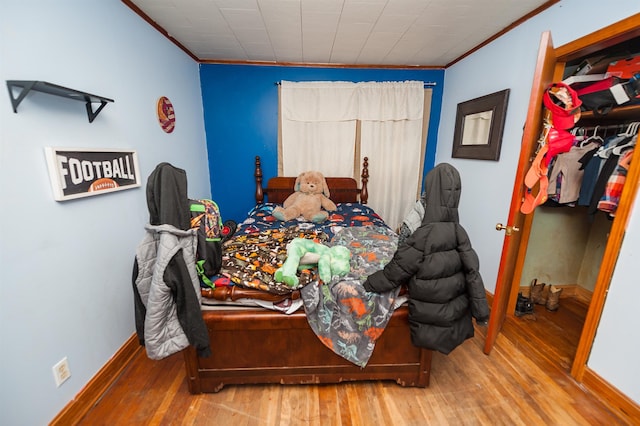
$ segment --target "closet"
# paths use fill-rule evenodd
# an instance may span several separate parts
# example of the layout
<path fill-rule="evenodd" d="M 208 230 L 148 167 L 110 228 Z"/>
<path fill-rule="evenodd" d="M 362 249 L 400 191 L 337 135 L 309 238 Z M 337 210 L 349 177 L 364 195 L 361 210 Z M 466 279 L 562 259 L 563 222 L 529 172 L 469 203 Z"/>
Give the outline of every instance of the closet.
<path fill-rule="evenodd" d="M 543 94 L 550 83 L 562 81 L 587 61 L 617 58 L 631 50 L 640 50 L 640 13 L 557 48 L 553 46 L 551 34 L 547 32 L 542 35 L 531 94 L 507 224 L 496 228 L 505 230 L 504 243 L 485 346 L 485 353 L 489 354 L 506 316 L 513 316 L 519 291 L 526 292 L 532 279 L 563 287 L 564 296 L 577 297 L 589 305 L 574 358 L 569 363 L 573 377 L 582 382 L 590 349 L 593 341 L 632 205 L 637 192 L 640 173 L 640 160 L 632 161 L 615 215 L 611 217 L 601 211 L 589 215 L 586 206 L 539 206 L 530 214 L 522 214 L 520 210 L 525 194 L 524 178 L 535 156 L 544 122 Z M 582 129 L 583 136 L 606 139 L 609 135 L 629 130 L 629 123 L 640 120 L 640 103 L 633 103 L 613 108 L 605 116 L 584 110 L 574 129 Z M 536 311 L 545 307 L 537 305 Z"/>
<path fill-rule="evenodd" d="M 640 109 L 640 98 L 621 106 L 616 106 L 604 114 L 587 110 L 570 132 L 575 135 L 574 145 L 569 152 L 560 153 L 549 165 L 549 199 L 534 211 L 525 260 L 519 285 L 525 294 L 534 279 L 541 283 L 556 286 L 562 289 L 564 297 L 573 297 L 588 304 L 594 291 L 607 240 L 617 208 L 617 201 L 608 190 L 605 197 L 604 187 L 597 182 L 606 182 L 614 173 L 621 178 L 620 185 L 626 183 L 622 176 L 616 172 L 616 159 L 627 159 L 634 149 L 640 116 L 626 118 L 635 103 Z M 606 70 L 609 63 L 640 55 L 640 38 L 634 38 L 603 50 L 565 62 L 562 81 L 570 81 L 580 69 L 591 68 L 590 72 L 581 76 L 601 76 Z M 594 83 L 572 83 L 572 88 L 578 90 Z M 585 98 L 584 103 L 593 106 Z M 604 196 L 605 200 L 598 202 Z"/>

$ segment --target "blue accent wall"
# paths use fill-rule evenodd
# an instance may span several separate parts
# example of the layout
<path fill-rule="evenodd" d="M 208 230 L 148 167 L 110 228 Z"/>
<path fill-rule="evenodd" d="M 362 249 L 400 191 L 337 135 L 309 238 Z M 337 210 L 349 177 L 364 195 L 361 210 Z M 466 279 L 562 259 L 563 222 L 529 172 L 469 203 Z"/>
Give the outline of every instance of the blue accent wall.
<path fill-rule="evenodd" d="M 433 94 L 425 160 L 425 173 L 434 165 L 437 133 L 440 118 L 444 78 L 444 70 L 325 68 L 212 64 L 203 64 L 200 68 L 205 126 L 211 183 L 211 196 L 218 204 L 224 219 L 241 220 L 254 205 L 254 179 L 253 175 L 255 156 L 261 156 L 264 186 L 269 178 L 277 175 L 278 97 L 278 87 L 276 83 L 282 80 L 293 81 L 402 81 L 413 80 L 437 83 L 433 88 Z"/>

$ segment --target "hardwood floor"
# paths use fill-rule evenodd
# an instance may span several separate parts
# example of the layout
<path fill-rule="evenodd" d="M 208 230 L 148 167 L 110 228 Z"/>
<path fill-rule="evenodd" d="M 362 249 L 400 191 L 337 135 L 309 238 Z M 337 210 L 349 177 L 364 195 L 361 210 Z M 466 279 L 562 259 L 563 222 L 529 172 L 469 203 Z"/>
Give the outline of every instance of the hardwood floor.
<path fill-rule="evenodd" d="M 571 378 L 568 374 L 587 307 L 571 299 L 562 299 L 560 309 L 554 313 L 546 312 L 543 306 L 536 306 L 536 314 L 519 318 L 508 318 L 490 356 L 483 354 L 485 328 L 476 326 L 476 335 L 447 356 L 435 352 L 432 364 L 431 382 L 429 388 L 403 388 L 392 382 L 345 383 L 337 385 L 258 385 L 228 386 L 215 394 L 192 395 L 188 393 L 182 355 L 177 354 L 161 361 L 151 361 L 141 351 L 112 387 L 82 420 L 81 425 L 352 425 L 620 425 L 632 424 L 615 413 Z"/>

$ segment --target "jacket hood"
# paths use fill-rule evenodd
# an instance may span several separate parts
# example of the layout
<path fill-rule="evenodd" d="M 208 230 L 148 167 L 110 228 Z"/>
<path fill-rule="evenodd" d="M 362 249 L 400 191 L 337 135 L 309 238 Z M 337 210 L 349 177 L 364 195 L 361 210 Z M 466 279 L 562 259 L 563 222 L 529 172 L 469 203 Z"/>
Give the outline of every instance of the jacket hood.
<path fill-rule="evenodd" d="M 436 166 L 426 175 L 424 189 L 426 193 L 426 206 L 422 224 L 437 222 L 459 222 L 458 208 L 461 191 L 461 181 L 459 173 L 456 168 L 447 163 L 441 163 Z"/>
<path fill-rule="evenodd" d="M 168 163 L 159 163 L 149 177 L 146 189 L 147 203 L 150 216 L 150 225 L 159 225 L 168 224 L 182 230 L 188 230 L 190 227 L 190 219 L 189 200 L 187 194 L 187 179 L 185 171 L 175 167 Z"/>

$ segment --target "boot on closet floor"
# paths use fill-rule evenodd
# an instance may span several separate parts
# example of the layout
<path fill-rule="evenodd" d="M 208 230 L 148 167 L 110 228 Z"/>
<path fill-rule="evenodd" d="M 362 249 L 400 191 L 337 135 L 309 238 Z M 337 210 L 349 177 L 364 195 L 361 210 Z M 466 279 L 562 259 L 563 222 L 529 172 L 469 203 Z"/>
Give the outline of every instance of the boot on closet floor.
<path fill-rule="evenodd" d="M 518 317 L 534 313 L 534 308 L 533 304 L 529 298 L 522 295 L 520 292 L 518 295 L 516 307 L 515 314 Z"/>
<path fill-rule="evenodd" d="M 532 303 L 540 305 L 545 305 L 546 301 L 543 296 L 543 291 L 546 284 L 542 283 L 538 284 L 536 279 L 534 278 L 530 285 L 530 293 L 529 297 L 530 297 Z"/>
<path fill-rule="evenodd" d="M 546 303 L 546 309 L 552 312 L 558 310 L 559 306 L 559 302 L 560 296 L 562 292 L 562 288 L 557 287 L 551 284 L 548 289 L 548 295 Z"/>

